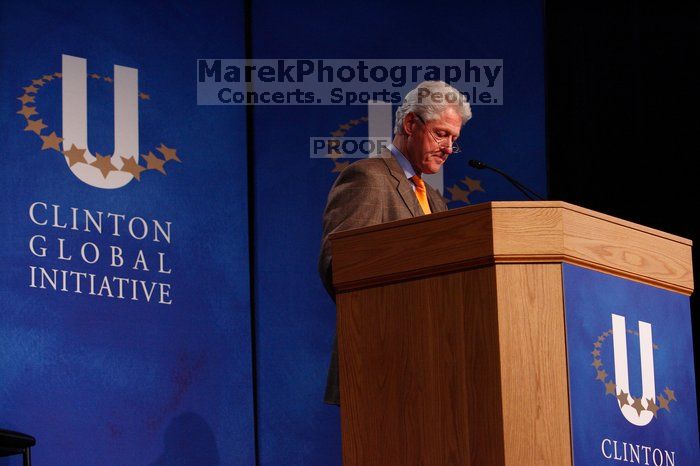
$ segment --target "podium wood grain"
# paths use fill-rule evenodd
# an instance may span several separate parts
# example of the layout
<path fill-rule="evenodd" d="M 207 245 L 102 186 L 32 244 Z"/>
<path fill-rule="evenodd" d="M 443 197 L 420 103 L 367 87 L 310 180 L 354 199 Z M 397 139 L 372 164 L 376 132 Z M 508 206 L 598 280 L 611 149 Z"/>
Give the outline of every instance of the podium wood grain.
<path fill-rule="evenodd" d="M 496 311 L 495 272 L 492 267 L 421 279 L 339 295 L 339 346 L 349 350 L 340 352 L 342 395 L 341 409 L 344 465 L 430 465 L 503 464 L 500 368 L 498 345 L 498 315 Z"/>
<path fill-rule="evenodd" d="M 685 294 L 693 293 L 691 242 L 682 238 L 562 202 L 495 202 L 331 235 L 334 283 L 337 294 L 343 460 L 346 466 L 396 465 L 553 466 L 572 465 L 562 271 L 562 263 L 570 263 Z"/>
<path fill-rule="evenodd" d="M 458 270 L 475 266 L 500 263 L 554 263 L 567 262 L 690 295 L 694 289 L 690 240 L 563 202 L 549 201 L 545 202 L 493 202 L 448 211 L 418 218 L 403 220 L 332 234 L 334 285 L 339 292 L 378 284 Z M 405 261 L 405 255 L 408 250 L 415 260 Z"/>
<path fill-rule="evenodd" d="M 569 425 L 568 380 L 565 339 L 565 317 L 562 292 L 562 270 L 559 264 L 511 264 L 496 266 L 501 379 L 501 404 L 503 413 L 505 465 L 570 465 L 572 456 Z"/>
<path fill-rule="evenodd" d="M 542 266 L 508 264 L 481 268 L 338 295 L 340 346 L 353 351 L 341 351 L 343 452 L 345 465 L 571 465 L 566 357 L 563 335 L 564 323 L 561 290 L 561 266 L 550 264 Z M 497 289 L 496 282 L 505 285 Z"/>

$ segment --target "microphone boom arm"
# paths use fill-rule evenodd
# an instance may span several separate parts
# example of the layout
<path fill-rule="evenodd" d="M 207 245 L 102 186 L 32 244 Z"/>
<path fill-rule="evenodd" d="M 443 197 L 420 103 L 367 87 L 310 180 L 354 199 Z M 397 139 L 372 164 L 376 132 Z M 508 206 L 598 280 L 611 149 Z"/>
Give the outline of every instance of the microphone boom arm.
<path fill-rule="evenodd" d="M 536 197 L 539 200 L 545 200 L 544 198 L 534 191 L 523 184 L 516 180 L 506 173 L 499 169 L 488 165 L 483 162 L 476 160 L 469 160 L 469 165 L 474 168 L 479 169 L 488 169 L 493 171 L 504 177 L 508 181 L 530 200 L 534 201 Z"/>

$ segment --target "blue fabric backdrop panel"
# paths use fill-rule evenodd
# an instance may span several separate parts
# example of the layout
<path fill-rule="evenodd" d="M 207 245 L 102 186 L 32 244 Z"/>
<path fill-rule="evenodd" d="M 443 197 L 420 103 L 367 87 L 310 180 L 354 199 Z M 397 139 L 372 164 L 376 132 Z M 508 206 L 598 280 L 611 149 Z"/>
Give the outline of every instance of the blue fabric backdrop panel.
<path fill-rule="evenodd" d="M 700 464 L 692 332 L 689 298 L 681 294 L 566 264 L 563 271 L 566 313 L 566 323 L 572 433 L 575 465 L 638 463 L 666 465 Z M 619 334 L 614 333 L 613 315 L 619 316 Z M 655 389 L 645 396 L 644 392 L 651 381 Z M 626 363 L 628 375 L 625 381 L 623 367 Z M 650 333 L 648 344 L 645 335 L 647 325 Z"/>
<path fill-rule="evenodd" d="M 36 435 L 35 464 L 67 465 L 184 464 L 254 464 L 254 453 L 248 253 L 245 108 L 197 107 L 195 67 L 197 57 L 242 55 L 244 48 L 242 2 L 17 2 L 0 5 L 0 153 L 2 160 L 0 310 L 0 426 Z M 90 153 L 60 153 L 64 131 L 63 110 L 74 101 L 63 99 L 63 86 L 68 83 L 63 54 L 87 60 L 87 136 Z M 130 166 L 121 158 L 105 159 L 130 138 L 115 139 L 115 89 L 127 82 L 115 73 L 114 64 L 138 71 L 138 154 L 126 153 Z M 80 180 L 71 168 L 79 168 L 108 181 L 121 176 L 131 180 L 123 186 L 108 189 Z M 102 214 L 102 230 L 85 220 L 86 210 L 97 219 Z"/>
<path fill-rule="evenodd" d="M 309 138 L 316 136 L 329 137 L 343 125 L 347 136 L 367 137 L 367 106 L 259 106 L 254 109 L 254 147 L 255 261 L 258 398 L 259 456 L 261 465 L 340 465 L 340 430 L 339 409 L 322 404 L 324 387 L 335 325 L 335 307 L 320 283 L 316 268 L 321 232 L 321 217 L 329 190 L 339 170 L 352 160 L 310 159 Z M 488 58 L 504 59 L 504 105 L 473 107 L 473 119 L 463 129 L 460 141 L 465 153 L 450 158 L 445 165 L 444 184 L 471 193 L 462 200 L 446 191 L 450 208 L 497 199 L 521 199 L 521 194 L 500 178 L 468 168 L 468 158 L 480 158 L 506 170 L 535 189 L 545 192 L 546 176 L 544 120 L 544 74 L 541 2 L 445 2 L 435 6 L 419 2 L 378 2 L 332 3 L 326 2 L 282 3 L 262 0 L 253 2 L 253 57 L 258 58 L 387 58 L 400 59 L 443 58 L 447 59 Z M 470 190 L 462 181 L 467 177 L 481 182 L 482 190 Z"/>

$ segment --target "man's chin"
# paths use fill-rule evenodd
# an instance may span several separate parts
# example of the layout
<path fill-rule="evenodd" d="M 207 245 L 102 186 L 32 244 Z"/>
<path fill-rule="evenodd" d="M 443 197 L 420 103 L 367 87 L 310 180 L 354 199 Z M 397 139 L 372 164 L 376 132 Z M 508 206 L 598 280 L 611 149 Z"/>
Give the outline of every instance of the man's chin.
<path fill-rule="evenodd" d="M 423 169 L 423 173 L 426 174 L 435 174 L 439 172 L 442 166 L 442 164 L 433 164 L 429 166 L 428 166 Z"/>

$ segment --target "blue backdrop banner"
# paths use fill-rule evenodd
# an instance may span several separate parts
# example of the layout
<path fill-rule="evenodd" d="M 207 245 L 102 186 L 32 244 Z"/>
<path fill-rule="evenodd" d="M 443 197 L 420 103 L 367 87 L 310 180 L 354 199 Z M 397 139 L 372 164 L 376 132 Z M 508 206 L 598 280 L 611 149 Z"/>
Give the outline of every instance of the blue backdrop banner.
<path fill-rule="evenodd" d="M 391 139 L 394 106 L 388 110 L 365 105 L 333 106 L 268 105 L 254 107 L 253 164 L 254 168 L 256 325 L 258 390 L 259 461 L 261 465 L 340 465 L 340 424 L 338 408 L 322 402 L 335 325 L 335 306 L 326 293 L 316 272 L 321 233 L 321 218 L 330 187 L 341 169 L 355 160 L 351 158 L 312 158 L 309 141 L 313 138 L 366 138 L 371 135 Z M 474 105 L 472 120 L 463 128 L 460 143 L 464 152 L 450 157 L 441 176 L 427 182 L 440 183 L 452 209 L 483 201 L 522 199 L 522 195 L 499 176 L 470 169 L 468 159 L 481 159 L 501 168 L 543 194 L 546 189 L 546 171 L 544 125 L 544 74 L 542 16 L 541 1 L 443 2 L 438 7 L 415 1 L 335 3 L 324 1 L 285 3 L 264 0 L 252 2 L 252 50 L 255 59 L 283 58 L 330 59 L 404 59 L 409 64 L 426 57 L 447 60 L 485 59 L 502 60 L 503 101 L 496 105 Z"/>
<path fill-rule="evenodd" d="M 124 464 L 254 464 L 254 458 L 244 108 L 198 108 L 193 67 L 200 56 L 243 55 L 242 3 L 179 3 L 166 6 L 156 2 L 3 2 L 0 8 L 0 145 L 2 153 L 2 264 L 0 278 L 0 427 L 29 433 L 38 439 L 33 454 L 36 464 L 67 465 Z"/>
<path fill-rule="evenodd" d="M 0 202 L 3 242 L 0 276 L 0 426 L 36 435 L 35 462 L 46 464 L 193 464 L 340 465 L 340 410 L 322 402 L 335 324 L 335 307 L 320 283 L 316 268 L 325 198 L 339 171 L 353 161 L 351 154 L 329 157 L 312 155 L 313 143 L 339 138 L 391 138 L 394 105 L 256 105 L 248 121 L 244 105 L 198 105 L 198 59 L 282 59 L 403 61 L 419 66 L 427 59 L 464 64 L 464 71 L 485 62 L 498 69 L 497 102 L 479 102 L 459 141 L 465 152 L 450 158 L 443 172 L 427 180 L 443 192 L 451 208 L 492 200 L 521 199 L 521 194 L 496 175 L 470 169 L 467 160 L 477 158 L 502 168 L 539 192 L 546 191 L 542 2 L 442 3 L 438 9 L 421 2 L 360 3 L 200 2 L 63 2 L 31 0 L 0 5 L 0 144 L 3 187 L 10 187 Z M 248 213 L 254 215 L 249 239 Z"/>

